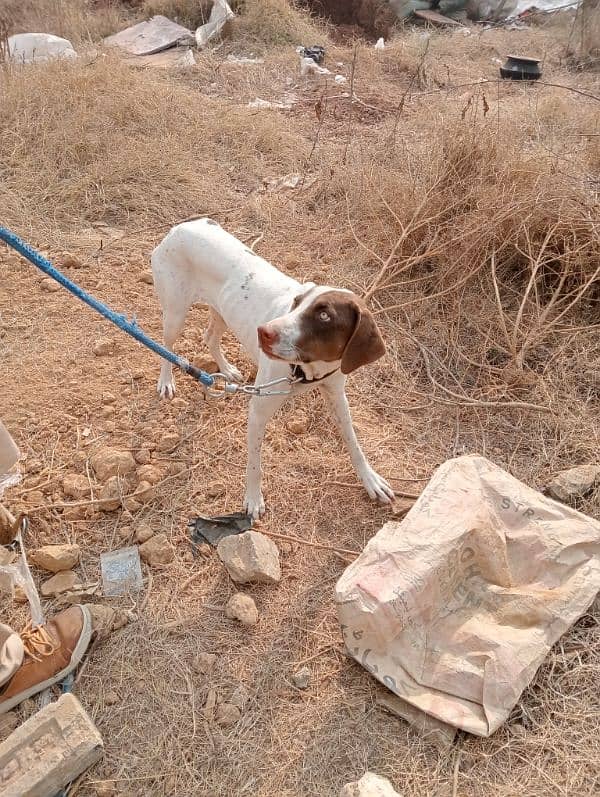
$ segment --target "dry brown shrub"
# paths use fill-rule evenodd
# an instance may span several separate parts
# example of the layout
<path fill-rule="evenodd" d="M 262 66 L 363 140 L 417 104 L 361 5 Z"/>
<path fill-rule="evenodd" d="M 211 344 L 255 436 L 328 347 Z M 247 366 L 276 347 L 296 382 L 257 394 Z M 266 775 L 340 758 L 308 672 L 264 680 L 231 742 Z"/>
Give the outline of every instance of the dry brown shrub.
<path fill-rule="evenodd" d="M 207 21 L 213 4 L 211 0 L 143 0 L 140 4 L 142 13 L 148 17 L 159 14 L 167 17 L 193 30 Z"/>
<path fill-rule="evenodd" d="M 308 46 L 319 43 L 323 43 L 326 36 L 322 23 L 318 23 L 296 7 L 295 3 L 288 0 L 241 0 L 237 8 L 239 14 L 234 26 L 236 37 L 259 43 L 271 45 L 303 45 Z"/>

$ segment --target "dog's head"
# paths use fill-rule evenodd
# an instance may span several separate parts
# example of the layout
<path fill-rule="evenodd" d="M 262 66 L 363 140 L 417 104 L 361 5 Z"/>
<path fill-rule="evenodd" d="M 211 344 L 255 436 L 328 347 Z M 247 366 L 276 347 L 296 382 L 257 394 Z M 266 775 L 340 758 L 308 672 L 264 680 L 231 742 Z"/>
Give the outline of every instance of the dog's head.
<path fill-rule="evenodd" d="M 327 287 L 320 287 L 311 284 L 303 286 L 306 291 L 296 296 L 288 313 L 265 324 L 258 328 L 258 337 L 260 348 L 268 357 L 302 365 L 314 363 L 339 363 L 342 372 L 346 374 L 381 357 L 385 352 L 385 345 L 371 313 L 361 299 L 350 291 Z"/>

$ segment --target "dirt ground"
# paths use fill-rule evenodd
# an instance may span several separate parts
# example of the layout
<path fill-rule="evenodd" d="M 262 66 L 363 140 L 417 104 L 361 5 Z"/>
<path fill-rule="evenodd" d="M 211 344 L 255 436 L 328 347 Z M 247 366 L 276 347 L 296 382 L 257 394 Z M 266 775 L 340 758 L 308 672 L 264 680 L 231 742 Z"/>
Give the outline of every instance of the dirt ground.
<path fill-rule="evenodd" d="M 208 214 L 293 276 L 368 291 L 389 348 L 385 358 L 349 379 L 348 394 L 358 435 L 373 464 L 402 493 L 417 494 L 438 464 L 457 454 L 479 452 L 537 488 L 561 468 L 598 461 L 600 393 L 598 190 L 600 186 L 600 81 L 596 72 L 574 70 L 567 56 L 573 17 L 545 18 L 521 30 L 469 28 L 470 33 L 403 29 L 381 54 L 367 42 L 336 47 L 317 24 L 277 2 L 249 3 L 228 39 L 184 70 L 134 69 L 90 43 L 138 12 L 101 2 L 84 19 L 75 0 L 58 16 L 41 4 L 11 11 L 14 31 L 43 20 L 25 14 L 47 14 L 48 31 L 70 36 L 84 54 L 78 62 L 2 71 L 0 78 L 0 220 L 59 264 L 71 253 L 83 267 L 64 269 L 78 283 L 160 339 L 160 311 L 148 277 L 150 252 L 173 223 L 197 214 Z M 263 797 L 333 797 L 368 768 L 388 777 L 405 797 L 592 795 L 600 793 L 599 693 L 600 608 L 592 608 L 551 652 L 505 726 L 486 740 L 459 734 L 455 746 L 441 753 L 375 705 L 381 687 L 344 652 L 333 599 L 333 587 L 346 564 L 336 552 L 293 542 L 280 542 L 283 576 L 279 586 L 248 587 L 261 616 L 250 631 L 227 619 L 221 609 L 235 589 L 214 552 L 193 559 L 186 525 L 190 516 L 239 510 L 244 490 L 246 399 L 207 402 L 191 379 L 178 376 L 178 397 L 169 404 L 157 397 L 158 359 L 62 290 L 47 293 L 35 268 L 0 246 L 0 348 L 5 382 L 0 415 L 21 447 L 23 481 L 4 498 L 13 511 L 31 511 L 30 545 L 78 541 L 84 553 L 79 571 L 84 581 L 98 581 L 100 553 L 128 544 L 141 522 L 166 535 L 176 551 L 171 565 L 144 570 L 144 590 L 124 600 L 96 599 L 131 611 L 131 622 L 92 651 L 75 691 L 105 738 L 105 758 L 70 789 L 69 795 L 259 795 Z M 372 504 L 359 486 L 320 398 L 288 406 L 270 427 L 264 448 L 265 530 L 358 552 L 385 521 L 402 513 Z M 140 509 L 102 512 L 94 505 L 64 509 L 63 477 L 84 474 L 98 493 L 88 458 L 106 445 L 134 452 L 147 449 L 163 480 Z M 514 51 L 543 57 L 544 86 L 497 83 L 499 61 Z M 328 67 L 348 81 L 300 78 L 294 45 L 326 43 Z M 215 723 L 206 700 L 227 700 L 241 684 L 250 695 L 238 723 L 225 729 Z M 202 336 L 207 310 L 195 307 L 176 350 L 207 365 Z M 263 180 L 293 173 L 306 177 L 296 190 L 266 191 Z M 224 349 L 249 379 L 254 372 L 235 340 L 227 336 Z M 210 675 L 196 673 L 191 663 L 201 651 L 217 654 L 217 665 Z M 248 108 L 256 97 L 291 104 L 289 111 Z M 308 690 L 296 689 L 290 676 L 305 664 L 312 674 Z M 10 604 L 1 610 L 15 626 L 25 620 L 25 607 Z M 600 518 L 598 490 L 578 507 Z M 106 337 L 115 343 L 110 355 L 94 356 L 93 346 Z M 180 437 L 173 452 L 161 452 L 161 440 L 171 431 Z M 227 61 L 231 54 L 263 58 L 258 65 Z"/>

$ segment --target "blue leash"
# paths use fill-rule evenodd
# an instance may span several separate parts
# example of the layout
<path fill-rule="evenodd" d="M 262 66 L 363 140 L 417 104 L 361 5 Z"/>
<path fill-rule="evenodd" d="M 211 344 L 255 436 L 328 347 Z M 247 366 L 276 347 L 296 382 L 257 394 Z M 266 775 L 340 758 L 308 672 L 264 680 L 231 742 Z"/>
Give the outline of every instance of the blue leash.
<path fill-rule="evenodd" d="M 215 377 L 195 367 L 186 359 L 179 356 L 147 336 L 138 326 L 134 319 L 129 321 L 125 315 L 116 313 L 107 306 L 89 294 L 55 268 L 50 262 L 8 229 L 0 225 L 0 239 L 26 258 L 44 273 L 55 280 L 74 295 L 153 352 L 167 360 L 194 378 L 207 388 L 213 387 L 216 381 Z"/>

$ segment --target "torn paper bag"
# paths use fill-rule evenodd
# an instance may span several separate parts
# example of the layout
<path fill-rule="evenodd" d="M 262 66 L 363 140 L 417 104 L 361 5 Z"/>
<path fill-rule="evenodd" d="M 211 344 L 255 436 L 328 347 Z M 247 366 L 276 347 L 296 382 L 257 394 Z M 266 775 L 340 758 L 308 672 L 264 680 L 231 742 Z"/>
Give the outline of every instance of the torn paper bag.
<path fill-rule="evenodd" d="M 600 588 L 600 523 L 535 491 L 482 457 L 468 455 L 442 464 L 403 521 L 386 523 L 336 583 L 336 603 L 345 641 L 352 656 L 394 693 L 437 719 L 480 736 L 489 736 L 505 721 L 554 643 L 590 606 Z"/>

